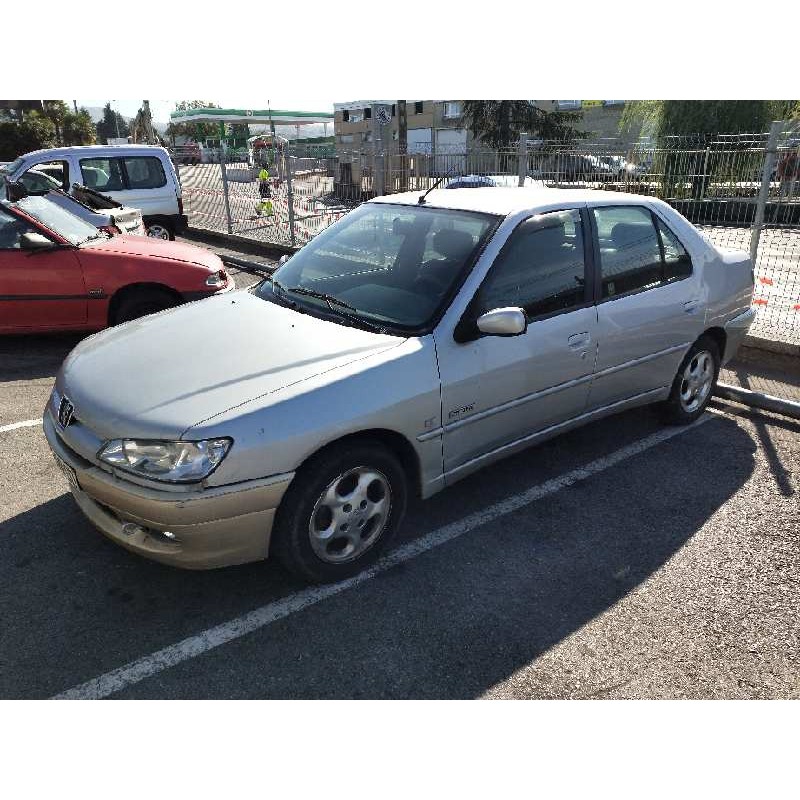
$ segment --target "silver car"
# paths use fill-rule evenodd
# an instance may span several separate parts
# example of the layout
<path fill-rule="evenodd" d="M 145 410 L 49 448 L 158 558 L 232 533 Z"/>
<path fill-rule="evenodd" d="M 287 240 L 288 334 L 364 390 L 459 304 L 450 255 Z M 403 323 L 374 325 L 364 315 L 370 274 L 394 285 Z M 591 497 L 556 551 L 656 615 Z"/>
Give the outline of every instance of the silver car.
<path fill-rule="evenodd" d="M 44 431 L 81 510 L 105 535 L 129 550 L 178 567 L 209 568 L 277 556 L 286 567 L 310 581 L 338 580 L 361 569 L 386 549 L 401 523 L 409 495 L 427 498 L 481 467 L 576 426 L 636 406 L 658 402 L 668 422 L 687 424 L 703 413 L 721 365 L 732 357 L 753 320 L 753 267 L 747 253 L 715 249 L 684 218 L 660 200 L 613 192 L 511 188 L 417 191 L 367 202 L 315 238 L 256 287 L 132 321 L 86 339 L 65 359 L 44 415 Z"/>

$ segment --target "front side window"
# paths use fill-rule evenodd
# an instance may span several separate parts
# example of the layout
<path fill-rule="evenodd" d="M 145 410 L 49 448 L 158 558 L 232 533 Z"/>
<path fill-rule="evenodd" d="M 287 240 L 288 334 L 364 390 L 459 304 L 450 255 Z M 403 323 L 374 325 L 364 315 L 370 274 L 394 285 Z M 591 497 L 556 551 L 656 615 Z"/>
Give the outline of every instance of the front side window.
<path fill-rule="evenodd" d="M 22 220 L 8 213 L 4 210 L 0 208 L 0 250 L 9 250 L 20 249 L 21 245 L 20 243 L 22 235 L 29 232 L 35 232 L 34 228 L 26 223 Z"/>
<path fill-rule="evenodd" d="M 57 188 L 68 192 L 69 186 L 69 172 L 67 163 L 64 161 L 39 162 L 24 173 L 19 179 L 29 193 L 43 193 L 52 188 Z"/>
<path fill-rule="evenodd" d="M 608 298 L 632 292 L 645 290 L 688 277 L 692 272 L 692 264 L 690 256 L 672 231 L 646 208 L 639 206 L 618 206 L 591 210 L 596 221 L 600 254 L 602 298 Z"/>
<path fill-rule="evenodd" d="M 153 156 L 139 157 L 134 156 L 123 158 L 124 165 L 127 176 L 129 189 L 147 189 L 163 187 L 166 183 L 166 177 L 162 163 L 158 158 Z"/>
<path fill-rule="evenodd" d="M 524 309 L 528 319 L 559 312 L 582 305 L 585 301 L 585 264 L 581 218 L 577 209 L 538 215 L 529 219 L 516 229 L 499 255 L 478 295 L 479 314 L 501 307 L 519 307 Z"/>
<path fill-rule="evenodd" d="M 292 304 L 312 312 L 326 314 L 340 310 L 366 321 L 404 330 L 416 330 L 426 327 L 465 275 L 465 271 L 498 223 L 494 215 L 415 206 L 366 203 L 312 240 L 274 274 L 275 283 L 265 283 L 256 291 L 263 299 Z M 312 297 L 304 290 L 325 294 L 351 308 Z"/>
<path fill-rule="evenodd" d="M 88 187 L 100 192 L 121 191 L 125 189 L 124 179 L 122 170 L 121 159 L 117 158 L 94 158 L 90 159 L 81 159 L 80 166 L 83 183 Z"/>

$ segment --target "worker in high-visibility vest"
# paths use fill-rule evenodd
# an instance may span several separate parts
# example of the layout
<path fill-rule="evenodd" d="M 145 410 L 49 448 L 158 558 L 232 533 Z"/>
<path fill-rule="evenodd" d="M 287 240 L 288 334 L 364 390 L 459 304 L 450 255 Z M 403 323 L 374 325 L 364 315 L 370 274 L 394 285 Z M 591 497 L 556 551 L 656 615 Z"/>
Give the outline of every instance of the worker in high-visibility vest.
<path fill-rule="evenodd" d="M 258 175 L 260 201 L 257 208 L 257 214 L 271 217 L 274 213 L 271 197 L 270 176 L 266 163 L 264 164 Z"/>

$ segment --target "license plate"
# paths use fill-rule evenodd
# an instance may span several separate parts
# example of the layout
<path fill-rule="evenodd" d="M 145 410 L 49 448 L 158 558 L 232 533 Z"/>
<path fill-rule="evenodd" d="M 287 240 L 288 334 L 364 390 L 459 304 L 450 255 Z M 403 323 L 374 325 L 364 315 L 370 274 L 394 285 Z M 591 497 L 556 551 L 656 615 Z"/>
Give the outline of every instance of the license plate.
<path fill-rule="evenodd" d="M 54 457 L 57 465 L 64 475 L 72 491 L 79 491 L 79 487 L 75 470 L 54 454 Z"/>

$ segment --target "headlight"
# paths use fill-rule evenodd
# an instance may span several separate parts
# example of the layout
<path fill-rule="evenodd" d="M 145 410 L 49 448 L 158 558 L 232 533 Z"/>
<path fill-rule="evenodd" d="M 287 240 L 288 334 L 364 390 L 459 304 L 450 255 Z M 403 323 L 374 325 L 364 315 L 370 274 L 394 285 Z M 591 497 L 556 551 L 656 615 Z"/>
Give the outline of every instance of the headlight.
<path fill-rule="evenodd" d="M 117 468 L 151 479 L 169 482 L 197 482 L 208 476 L 220 464 L 232 445 L 232 440 L 227 438 L 188 442 L 171 442 L 144 440 L 111 440 L 97 453 L 100 460 Z"/>
<path fill-rule="evenodd" d="M 205 282 L 207 286 L 218 288 L 227 285 L 228 280 L 228 276 L 225 270 L 222 269 L 207 277 Z"/>

